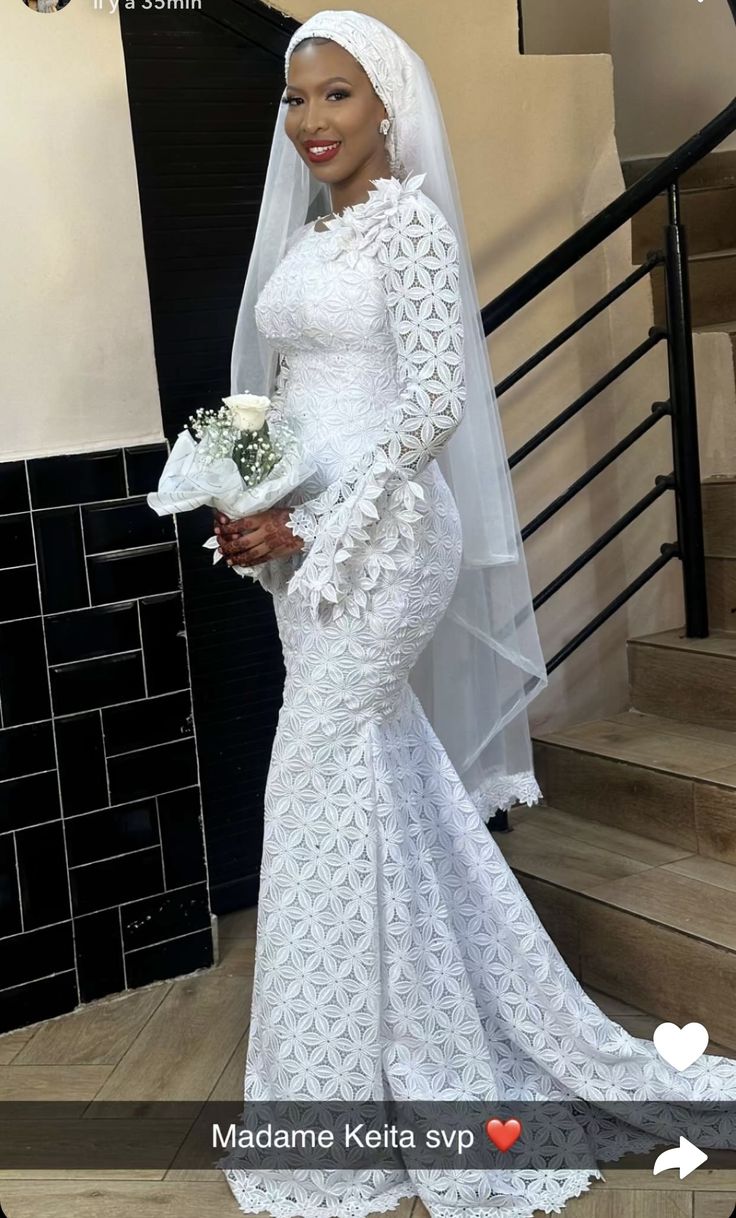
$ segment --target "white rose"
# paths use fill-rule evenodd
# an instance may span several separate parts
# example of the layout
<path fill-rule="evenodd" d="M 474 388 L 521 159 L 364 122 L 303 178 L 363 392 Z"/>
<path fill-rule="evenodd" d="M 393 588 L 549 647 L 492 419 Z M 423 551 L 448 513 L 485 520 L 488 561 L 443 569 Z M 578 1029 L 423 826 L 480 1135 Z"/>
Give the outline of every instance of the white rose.
<path fill-rule="evenodd" d="M 222 400 L 229 409 L 234 426 L 241 430 L 259 431 L 263 426 L 271 404 L 269 397 L 246 393 L 223 398 Z"/>

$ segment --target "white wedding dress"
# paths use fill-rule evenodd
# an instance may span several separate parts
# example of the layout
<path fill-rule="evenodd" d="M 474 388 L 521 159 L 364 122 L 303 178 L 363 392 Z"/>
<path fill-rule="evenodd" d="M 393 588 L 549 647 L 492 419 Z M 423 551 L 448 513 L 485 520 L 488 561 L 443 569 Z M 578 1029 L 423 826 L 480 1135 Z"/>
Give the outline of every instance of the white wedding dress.
<path fill-rule="evenodd" d="M 451 599 L 460 563 L 461 535 L 457 508 L 434 457 L 463 416 L 464 390 L 455 234 L 414 180 L 391 177 L 320 231 L 308 223 L 298 230 L 255 306 L 257 327 L 282 356 L 276 405 L 316 461 L 317 472 L 293 499 L 292 527 L 305 539 L 304 551 L 257 567 L 259 581 L 272 595 L 287 672 L 265 795 L 265 822 L 251 1019 L 245 1077 L 245 1100 L 536 1100 L 736 1100 L 736 1061 L 707 1055 L 681 1073 L 662 1061 L 651 1042 L 630 1036 L 589 999 L 560 956 L 462 784 L 408 682 L 409 671 Z M 345 1170 L 310 1169 L 225 1172 L 240 1209 L 285 1218 L 355 1218 L 395 1208 L 403 1197 L 420 1196 L 433 1218 L 529 1218 L 537 1212 L 556 1213 L 602 1173 L 592 1170 Z M 660 1137 L 605 1114 L 584 1132 L 603 1161 L 679 1138 L 662 1109 Z M 530 773 L 497 795 L 534 803 L 540 791 Z M 704 1118 L 700 1146 L 727 1147 L 734 1138 Z"/>

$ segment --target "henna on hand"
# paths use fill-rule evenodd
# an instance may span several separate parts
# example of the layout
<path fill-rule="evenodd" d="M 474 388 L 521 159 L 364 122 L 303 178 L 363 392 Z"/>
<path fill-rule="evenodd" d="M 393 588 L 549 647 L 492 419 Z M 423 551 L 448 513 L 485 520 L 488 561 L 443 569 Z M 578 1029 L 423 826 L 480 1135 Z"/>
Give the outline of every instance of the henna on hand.
<path fill-rule="evenodd" d="M 293 533 L 285 522 L 293 510 L 289 507 L 281 508 L 276 507 L 258 514 L 231 521 L 221 514 L 216 515 L 215 532 L 218 538 L 219 546 L 229 565 L 253 566 L 273 558 L 285 557 L 303 548 L 304 540 Z"/>

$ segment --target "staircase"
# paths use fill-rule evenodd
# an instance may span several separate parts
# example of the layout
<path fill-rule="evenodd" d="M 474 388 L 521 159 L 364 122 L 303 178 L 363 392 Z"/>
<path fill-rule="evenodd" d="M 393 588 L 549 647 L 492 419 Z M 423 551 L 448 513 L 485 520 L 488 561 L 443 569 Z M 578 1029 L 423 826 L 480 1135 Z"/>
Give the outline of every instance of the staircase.
<path fill-rule="evenodd" d="M 693 330 L 697 333 L 712 331 L 729 332 L 736 366 L 736 151 L 712 153 L 685 173 L 681 179 L 682 218 L 687 229 Z M 648 250 L 661 247 L 663 227 L 667 222 L 667 199 L 661 195 L 635 216 L 632 222 L 632 260 L 636 265 L 644 263 Z M 654 319 L 656 325 L 665 325 L 665 309 L 662 268 L 658 268 L 652 275 Z M 622 165 L 627 187 L 655 166 L 656 160 L 641 160 Z"/>
<path fill-rule="evenodd" d="M 630 710 L 534 738 L 535 764 L 546 803 L 540 807 L 518 807 L 509 814 L 513 833 L 496 835 L 496 840 L 571 969 L 586 988 L 596 989 L 659 1017 L 677 1022 L 701 1021 L 720 1045 L 736 1046 L 736 754 L 736 631 L 729 632 L 736 606 L 736 479 L 709 479 L 702 485 L 712 633 L 707 639 L 688 639 L 682 630 L 670 630 L 628 641 Z"/>
<path fill-rule="evenodd" d="M 736 1047 L 736 741 L 736 474 L 702 482 L 710 637 L 686 638 L 684 628 L 631 639 L 628 644 L 630 710 L 534 738 L 535 764 L 546 803 L 510 811 L 511 832 L 494 836 L 565 960 L 586 989 L 601 992 L 660 1018 L 680 1023 L 700 1020 L 722 1047 Z M 694 329 L 730 330 L 736 362 L 736 226 L 736 156 L 711 156 L 683 179 L 683 210 L 688 229 Z M 631 224 L 635 261 L 661 245 L 661 229 L 666 220 L 665 199 L 658 198 Z M 664 302 L 654 277 L 655 322 L 664 322 Z M 636 172 L 646 172 L 652 164 L 639 162 Z"/>

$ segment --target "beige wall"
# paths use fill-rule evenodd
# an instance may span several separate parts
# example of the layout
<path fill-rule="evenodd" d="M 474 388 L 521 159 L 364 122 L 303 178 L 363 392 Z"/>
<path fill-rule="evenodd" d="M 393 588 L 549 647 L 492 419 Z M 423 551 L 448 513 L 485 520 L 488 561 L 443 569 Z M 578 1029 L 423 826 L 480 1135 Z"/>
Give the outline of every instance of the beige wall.
<path fill-rule="evenodd" d="M 0 258 L 3 286 L 0 302 L 0 393 L 2 400 L 2 459 L 91 450 L 161 438 L 162 434 L 136 176 L 118 15 L 92 9 L 91 0 L 76 0 L 55 14 L 37 14 L 18 0 L 5 0 L 0 9 L 0 41 L 3 45 L 0 84 L 0 152 L 4 186 L 0 196 Z"/>
<path fill-rule="evenodd" d="M 463 0 L 462 21 L 448 28 L 445 2 L 372 0 L 361 6 L 396 29 L 427 60 L 440 96 L 453 149 L 481 302 L 486 303 L 621 191 L 623 184 L 614 133 L 612 66 L 608 54 L 519 57 L 516 0 Z M 549 688 L 532 703 L 532 724 L 540 730 L 627 706 L 626 638 L 682 624 L 680 563 L 673 561 L 551 677 Z M 648 413 L 652 401 L 667 397 L 666 356 L 661 345 L 513 472 L 520 519 L 527 522 Z M 653 320 L 649 285 L 645 281 L 500 401 L 508 451 L 513 450 L 646 337 Z M 666 423 L 662 423 L 537 533 L 525 546 L 535 594 L 653 485 L 655 476 L 672 469 L 671 442 Z M 670 495 L 626 531 L 537 614 L 545 653 L 548 658 L 658 555 L 660 542 L 675 539 L 674 503 Z M 489 348 L 496 382 L 633 269 L 628 225 L 491 337 Z M 708 358 L 699 360 L 705 473 L 713 471 L 710 457 L 724 442 L 713 408 L 718 374 L 726 377 L 719 401 L 734 401 L 729 339 L 724 335 L 709 335 Z M 320 4 L 294 1 L 283 9 L 302 21 L 320 8 Z"/>
<path fill-rule="evenodd" d="M 709 121 L 732 99 L 736 90 L 736 26 L 725 0 L 585 0 L 522 0 L 525 52 L 540 55 L 595 52 L 611 53 L 614 67 L 617 142 L 621 159 L 665 156 Z M 736 149 L 736 132 L 721 144 L 721 149 Z"/>
<path fill-rule="evenodd" d="M 615 68 L 616 107 L 618 140 L 622 158 L 666 155 L 713 118 L 736 95 L 736 25 L 725 0 L 648 0 L 644 5 L 637 0 L 610 0 L 611 49 Z M 736 149 L 736 132 L 720 145 L 721 149 Z"/>
<path fill-rule="evenodd" d="M 610 53 L 609 0 L 549 0 L 521 0 L 523 16 L 524 44 L 525 54 L 557 54 Z"/>

